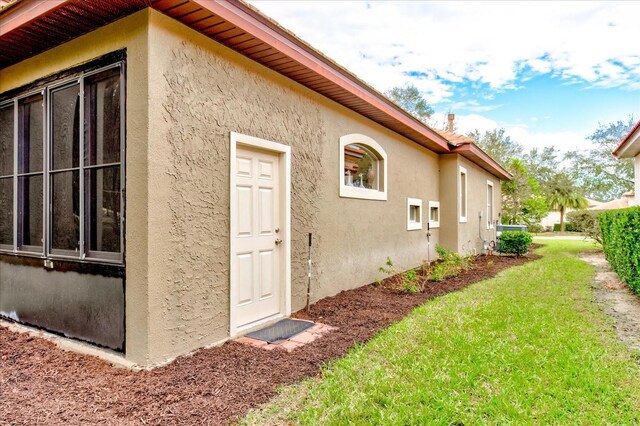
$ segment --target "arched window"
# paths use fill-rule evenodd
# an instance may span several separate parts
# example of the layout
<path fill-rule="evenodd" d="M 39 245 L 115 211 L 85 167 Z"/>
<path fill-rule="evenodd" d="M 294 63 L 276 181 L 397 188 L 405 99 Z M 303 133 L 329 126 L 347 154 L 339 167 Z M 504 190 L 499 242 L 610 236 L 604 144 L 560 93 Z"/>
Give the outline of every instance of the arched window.
<path fill-rule="evenodd" d="M 368 136 L 357 134 L 350 134 L 340 138 L 340 197 L 380 200 L 387 200 L 387 158 L 386 154 L 380 145 Z"/>

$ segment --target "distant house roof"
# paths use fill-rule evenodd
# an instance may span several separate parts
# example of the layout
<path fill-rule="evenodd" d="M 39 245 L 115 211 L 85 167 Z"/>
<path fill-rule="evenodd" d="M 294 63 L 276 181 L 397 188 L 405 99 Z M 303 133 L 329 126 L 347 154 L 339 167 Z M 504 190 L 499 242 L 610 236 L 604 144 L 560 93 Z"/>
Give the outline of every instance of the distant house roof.
<path fill-rule="evenodd" d="M 613 200 L 608 202 L 602 203 L 599 205 L 589 208 L 589 210 L 610 210 L 621 209 L 629 207 L 629 203 L 628 198 L 622 197 L 624 198 Z"/>
<path fill-rule="evenodd" d="M 21 0 L 0 13 L 0 68 L 1 70 L 149 6 L 253 60 L 437 153 L 458 152 L 500 178 L 509 180 L 511 176 L 501 165 L 477 148 L 463 148 L 421 122 L 360 79 L 251 6 L 239 0 L 218 1 L 210 0 Z"/>
<path fill-rule="evenodd" d="M 604 203 L 596 200 L 586 198 L 588 205 L 587 207 L 589 208 L 596 207 L 603 204 Z"/>
<path fill-rule="evenodd" d="M 628 134 L 622 139 L 617 147 L 613 152 L 613 155 L 619 158 L 630 158 L 634 157 L 640 153 L 640 121 L 638 121 Z"/>

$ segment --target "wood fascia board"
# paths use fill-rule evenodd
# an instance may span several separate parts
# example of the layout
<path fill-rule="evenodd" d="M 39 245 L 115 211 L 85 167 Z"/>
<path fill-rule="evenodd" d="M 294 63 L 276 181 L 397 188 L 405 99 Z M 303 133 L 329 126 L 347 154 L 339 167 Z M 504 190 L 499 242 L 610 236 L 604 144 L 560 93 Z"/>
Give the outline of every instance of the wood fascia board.
<path fill-rule="evenodd" d="M 459 154 L 463 156 L 484 169 L 498 177 L 505 180 L 511 180 L 514 176 L 478 147 L 474 144 L 464 144 L 453 148 L 452 152 Z"/>
<path fill-rule="evenodd" d="M 618 158 L 631 158 L 640 153 L 640 121 L 638 121 L 634 127 L 630 131 L 621 141 L 612 154 Z M 627 155 L 627 150 L 635 145 L 637 145 L 632 151 L 630 155 Z"/>
<path fill-rule="evenodd" d="M 45 1 L 33 0 L 23 0 L 8 10 L 0 16 L 0 37 L 10 33 L 15 30 L 52 11 L 70 2 L 72 0 L 49 0 Z"/>

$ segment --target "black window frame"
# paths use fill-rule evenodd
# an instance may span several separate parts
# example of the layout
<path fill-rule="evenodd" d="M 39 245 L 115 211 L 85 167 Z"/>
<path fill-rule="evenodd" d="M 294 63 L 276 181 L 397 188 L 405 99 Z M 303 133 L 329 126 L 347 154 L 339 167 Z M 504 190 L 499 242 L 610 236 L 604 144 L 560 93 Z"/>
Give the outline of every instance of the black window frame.
<path fill-rule="evenodd" d="M 34 89 L 16 92 L 12 90 L 11 97 L 0 97 L 0 107 L 13 107 L 13 149 L 14 153 L 13 164 L 13 246 L 4 245 L 0 246 L 0 253 L 43 258 L 47 260 L 59 260 L 124 265 L 125 243 L 125 172 L 126 136 L 125 132 L 126 114 L 126 61 L 121 59 L 106 65 L 102 61 L 99 67 L 94 66 L 90 69 L 82 70 L 75 69 L 73 73 L 60 73 L 65 76 L 56 80 L 55 76 Z M 84 153 L 86 148 L 84 139 L 86 122 L 84 114 L 85 100 L 84 91 L 86 79 L 113 69 L 119 69 L 119 109 L 120 116 L 119 143 L 119 162 L 89 166 L 85 166 Z M 85 171 L 108 167 L 119 168 L 119 252 L 95 251 L 89 250 L 90 219 L 88 215 L 89 209 L 85 201 L 87 197 L 85 185 Z M 78 166 L 62 169 L 53 169 L 52 93 L 77 84 L 79 88 L 78 102 L 79 110 L 78 129 L 79 139 Z M 52 244 L 52 216 L 53 212 L 52 175 L 72 170 L 77 171 L 79 178 L 79 242 L 77 250 L 53 249 Z M 21 134 L 19 112 L 20 101 L 41 94 L 43 103 L 43 160 L 42 171 L 30 173 L 19 173 L 19 139 Z M 43 196 L 42 200 L 43 246 L 21 245 L 19 207 L 19 200 L 21 196 L 18 191 L 20 176 L 42 175 Z"/>

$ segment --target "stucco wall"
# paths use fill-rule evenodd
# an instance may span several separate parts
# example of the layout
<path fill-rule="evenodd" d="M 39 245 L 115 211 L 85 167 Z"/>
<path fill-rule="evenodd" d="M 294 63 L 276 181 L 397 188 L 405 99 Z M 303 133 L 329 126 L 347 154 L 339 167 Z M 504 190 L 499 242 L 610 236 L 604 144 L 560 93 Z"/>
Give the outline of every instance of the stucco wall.
<path fill-rule="evenodd" d="M 495 240 L 495 226 L 491 229 L 487 229 L 486 221 L 487 207 L 487 181 L 491 181 L 494 186 L 494 214 L 493 221 L 498 220 L 498 214 L 501 210 L 501 183 L 500 179 L 458 154 L 441 155 L 440 162 L 440 185 L 442 197 L 441 205 L 442 213 L 442 244 L 445 248 L 465 254 L 480 253 L 483 241 Z M 467 170 L 467 222 L 459 222 L 459 172 L 461 166 Z M 480 220 L 479 212 L 483 212 Z"/>
<path fill-rule="evenodd" d="M 227 337 L 229 321 L 229 133 L 233 131 L 289 145 L 292 149 L 292 305 L 294 311 L 304 306 L 306 288 L 307 232 L 314 232 L 313 300 L 371 282 L 380 276 L 378 269 L 389 255 L 401 270 L 418 265 L 426 256 L 426 231 L 406 231 L 406 197 L 423 198 L 425 211 L 428 200 L 438 200 L 438 156 L 277 74 L 258 65 L 161 14 L 151 11 L 150 46 L 150 143 L 149 172 L 151 189 L 149 195 L 150 224 L 149 247 L 155 257 L 149 273 L 151 307 L 150 312 L 151 358 L 158 361 Z M 352 133 L 361 133 L 373 138 L 385 149 L 388 156 L 388 202 L 339 198 L 339 137 Z M 439 237 L 436 229 L 432 242 L 432 250 Z"/>
<path fill-rule="evenodd" d="M 468 175 L 468 189 L 467 200 L 468 206 L 467 217 L 468 219 L 466 223 L 460 223 L 458 235 L 459 252 L 465 254 L 473 254 L 474 248 L 478 254 L 482 247 L 482 240 L 488 241 L 495 240 L 495 226 L 491 229 L 487 229 L 486 221 L 487 209 L 487 181 L 491 181 L 494 185 L 494 214 L 493 221 L 498 220 L 498 213 L 501 209 L 501 185 L 500 180 L 483 169 L 463 157 L 459 157 L 459 162 L 462 167 L 466 168 Z M 482 212 L 482 218 L 479 217 L 479 212 Z"/>
<path fill-rule="evenodd" d="M 445 249 L 458 251 L 458 247 L 459 199 L 457 175 L 459 162 L 457 154 L 446 154 L 440 156 L 439 162 L 440 172 L 439 176 L 440 194 L 440 243 Z"/>
<path fill-rule="evenodd" d="M 0 93 L 32 82 L 41 78 L 123 48 L 127 48 L 126 91 L 126 145 L 126 263 L 126 357 L 141 364 L 149 362 L 147 340 L 148 335 L 147 250 L 147 140 L 148 122 L 147 115 L 148 37 L 147 24 L 149 12 L 144 10 L 17 64 L 0 71 Z"/>

